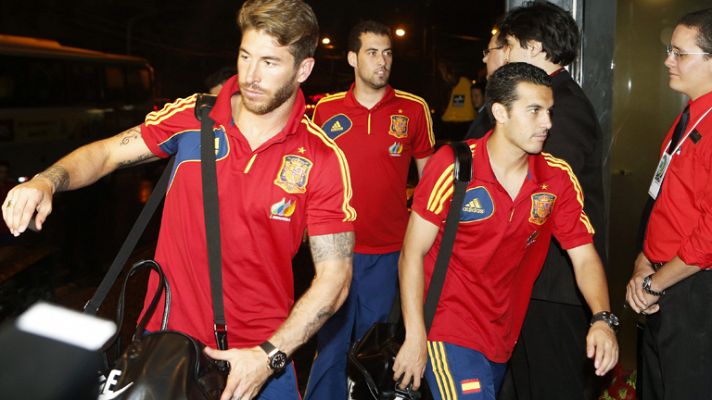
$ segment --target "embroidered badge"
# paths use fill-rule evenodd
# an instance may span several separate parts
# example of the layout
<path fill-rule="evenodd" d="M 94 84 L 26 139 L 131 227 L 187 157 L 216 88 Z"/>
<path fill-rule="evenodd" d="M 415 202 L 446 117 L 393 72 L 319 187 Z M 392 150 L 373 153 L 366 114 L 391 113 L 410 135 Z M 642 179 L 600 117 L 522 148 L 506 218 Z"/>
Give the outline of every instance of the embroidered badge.
<path fill-rule="evenodd" d="M 389 155 L 393 157 L 400 157 L 402 153 L 403 149 L 403 148 L 402 144 L 398 142 L 394 142 L 388 149 Z"/>
<path fill-rule="evenodd" d="M 539 225 L 543 225 L 547 220 L 553 208 L 554 203 L 556 199 L 556 195 L 549 193 L 536 193 L 531 196 L 532 201 L 531 212 L 529 222 Z"/>
<path fill-rule="evenodd" d="M 460 222 L 473 222 L 487 219 L 493 215 L 495 209 L 493 200 L 487 189 L 482 186 L 480 186 L 467 190 L 465 193 Z"/>
<path fill-rule="evenodd" d="M 478 379 L 469 379 L 467 380 L 462 380 L 461 383 L 461 390 L 463 395 L 473 393 L 478 393 L 481 391 L 481 387 L 480 380 Z"/>
<path fill-rule="evenodd" d="M 343 114 L 337 114 L 328 119 L 322 126 L 323 131 L 333 140 L 344 134 L 350 130 L 353 124 L 351 120 L 347 116 Z"/>
<path fill-rule="evenodd" d="M 295 155 L 286 155 L 283 159 L 282 165 L 274 182 L 278 186 L 288 193 L 305 193 L 310 170 L 313 164 L 309 159 Z"/>
<path fill-rule="evenodd" d="M 296 206 L 296 201 L 290 200 L 287 201 L 284 197 L 280 201 L 272 205 L 270 209 L 270 218 L 273 219 L 289 222 L 295 210 Z"/>
<path fill-rule="evenodd" d="M 408 124 L 409 118 L 403 115 L 391 115 L 390 127 L 388 133 L 393 136 L 397 138 L 403 138 L 407 137 L 408 131 Z"/>

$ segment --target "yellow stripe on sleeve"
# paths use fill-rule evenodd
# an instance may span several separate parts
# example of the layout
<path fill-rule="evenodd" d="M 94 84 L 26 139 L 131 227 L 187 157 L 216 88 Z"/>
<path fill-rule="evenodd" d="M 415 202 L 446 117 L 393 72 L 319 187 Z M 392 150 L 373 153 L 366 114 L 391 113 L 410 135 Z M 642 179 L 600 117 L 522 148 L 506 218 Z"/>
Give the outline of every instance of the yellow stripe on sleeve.
<path fill-rule="evenodd" d="M 428 138 L 431 146 L 435 146 L 435 141 L 433 129 L 433 124 L 431 115 L 429 107 L 424 99 L 420 97 L 407 92 L 402 91 L 395 89 L 395 95 L 398 97 L 408 99 L 420 104 L 422 106 L 426 121 Z"/>
<path fill-rule="evenodd" d="M 592 225 L 589 218 L 583 210 L 584 202 L 584 194 L 577 177 L 568 163 L 564 159 L 557 158 L 550 154 L 542 152 L 541 153 L 549 166 L 560 169 L 566 172 L 571 182 L 576 193 L 576 198 L 582 209 L 579 219 L 585 226 L 589 234 L 594 234 L 595 230 Z"/>
<path fill-rule="evenodd" d="M 146 125 L 156 125 L 178 112 L 194 106 L 197 98 L 197 93 L 187 98 L 180 98 L 173 102 L 165 105 L 161 110 L 149 113 L 146 117 L 144 121 Z"/>
<path fill-rule="evenodd" d="M 352 197 L 352 190 L 348 165 L 346 158 L 340 148 L 314 123 L 305 116 L 304 117 L 301 122 L 305 125 L 308 131 L 322 140 L 323 143 L 333 150 L 337 157 L 341 173 L 342 183 L 344 187 L 344 197 L 342 203 L 342 210 L 345 215 L 344 222 L 354 221 L 357 215 L 356 210 L 349 204 Z"/>

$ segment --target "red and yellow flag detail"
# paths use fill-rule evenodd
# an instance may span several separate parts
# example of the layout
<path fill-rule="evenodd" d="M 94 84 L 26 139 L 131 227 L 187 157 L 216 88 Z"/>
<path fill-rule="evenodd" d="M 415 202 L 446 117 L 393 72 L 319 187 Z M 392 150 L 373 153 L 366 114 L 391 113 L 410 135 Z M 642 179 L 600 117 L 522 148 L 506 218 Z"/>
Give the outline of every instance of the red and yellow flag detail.
<path fill-rule="evenodd" d="M 470 380 L 465 380 L 461 381 L 461 390 L 463 394 L 478 393 L 481 391 L 480 379 L 468 379 Z"/>

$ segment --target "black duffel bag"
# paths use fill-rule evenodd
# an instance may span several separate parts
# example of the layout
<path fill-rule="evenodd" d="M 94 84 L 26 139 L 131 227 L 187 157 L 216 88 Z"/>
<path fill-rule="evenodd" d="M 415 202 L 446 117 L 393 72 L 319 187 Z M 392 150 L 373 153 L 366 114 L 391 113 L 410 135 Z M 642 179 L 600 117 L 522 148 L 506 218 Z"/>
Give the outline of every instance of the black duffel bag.
<path fill-rule="evenodd" d="M 159 275 L 159 286 L 142 318 L 138 324 L 131 343 L 117 360 L 107 374 L 99 398 L 101 400 L 118 399 L 135 400 L 161 400 L 165 399 L 186 400 L 218 400 L 225 386 L 229 370 L 224 363 L 207 357 L 203 352 L 204 344 L 181 332 L 165 330 L 170 307 L 170 288 L 160 267 L 154 260 L 145 260 L 134 264 L 124 280 L 117 308 L 117 323 L 119 327 L 116 334 L 104 349 L 108 349 L 116 341 L 122 324 L 125 292 L 129 279 L 139 271 L 147 268 Z M 144 334 L 146 324 L 153 313 L 163 293 L 165 298 L 162 326 L 160 331 Z"/>

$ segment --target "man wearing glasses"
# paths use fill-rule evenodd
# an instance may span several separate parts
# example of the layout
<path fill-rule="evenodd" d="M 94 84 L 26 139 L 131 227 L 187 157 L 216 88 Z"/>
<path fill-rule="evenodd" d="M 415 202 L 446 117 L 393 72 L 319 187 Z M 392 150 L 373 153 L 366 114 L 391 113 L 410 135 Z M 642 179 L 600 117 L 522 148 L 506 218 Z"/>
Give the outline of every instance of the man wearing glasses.
<path fill-rule="evenodd" d="M 689 97 L 688 103 L 662 142 L 660 160 L 649 189 L 649 212 L 644 215 L 644 231 L 643 249 L 636 259 L 633 274 L 627 286 L 626 300 L 634 311 L 648 316 L 642 346 L 642 363 L 638 370 L 642 381 L 638 389 L 639 397 L 649 399 L 708 399 L 712 390 L 712 339 L 712 308 L 709 303 L 712 298 L 712 210 L 712 140 L 704 137 L 712 135 L 712 7 L 685 15 L 678 23 L 673 33 L 665 62 L 669 75 L 669 87 Z"/>
<path fill-rule="evenodd" d="M 577 56 L 580 39 L 579 31 L 575 21 L 569 12 L 549 2 L 529 2 L 508 12 L 500 23 L 496 42 L 491 42 L 484 60 L 488 62 L 499 53 L 503 62 L 525 62 L 543 69 L 551 78 L 555 106 L 552 112 L 552 126 L 543 150 L 566 161 L 580 181 L 584 196 L 584 209 L 595 229 L 594 244 L 605 266 L 606 258 L 605 211 L 603 189 L 603 144 L 601 130 L 593 107 L 581 88 L 564 68 L 573 62 Z M 591 363 L 586 357 L 590 322 L 603 320 L 616 329 L 619 320 L 609 310 L 592 316 L 584 298 L 578 290 L 571 261 L 559 243 L 554 241 L 551 245 L 542 270 L 534 286 L 529 306 L 519 339 L 509 363 L 511 375 L 504 382 L 500 399 L 566 399 L 585 400 L 597 398 L 597 380 Z"/>

